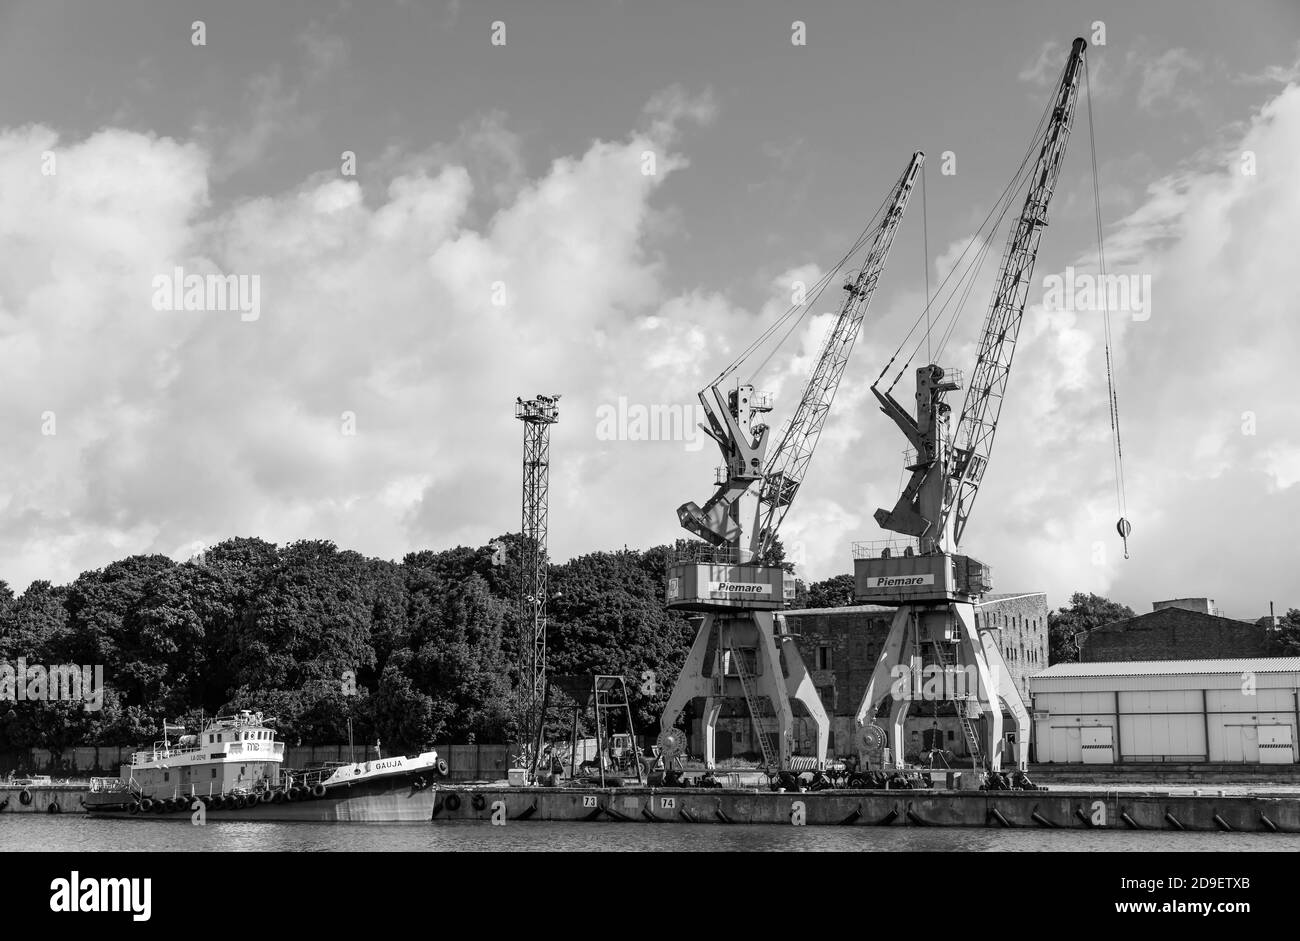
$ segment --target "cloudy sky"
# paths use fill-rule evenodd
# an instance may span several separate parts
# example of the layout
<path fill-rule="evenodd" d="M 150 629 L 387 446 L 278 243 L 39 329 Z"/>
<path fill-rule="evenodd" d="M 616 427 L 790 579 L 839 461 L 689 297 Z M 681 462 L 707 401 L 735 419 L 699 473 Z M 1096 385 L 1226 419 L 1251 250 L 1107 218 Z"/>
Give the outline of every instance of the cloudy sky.
<path fill-rule="evenodd" d="M 520 427 L 511 414 L 516 395 L 563 394 L 553 438 L 551 545 L 556 557 L 675 539 L 677 505 L 709 496 L 717 454 L 693 435 L 649 441 L 601 429 L 602 408 L 695 405 L 695 393 L 789 306 L 792 281 L 813 281 L 849 246 L 916 148 L 928 152 L 925 210 L 914 198 L 785 539 L 811 579 L 850 570 L 850 542 L 880 536 L 870 514 L 897 498 L 903 442 L 867 390 L 924 303 L 926 265 L 937 284 L 1013 172 L 1076 35 L 1105 37 L 1087 53 L 1109 267 L 1151 282 L 1148 310 L 1113 316 L 1133 558 L 1119 553 L 1100 314 L 1044 308 L 1045 276 L 1097 270 L 1088 128 L 1083 99 L 1042 249 L 990 471 L 964 546 L 993 566 L 997 591 L 1046 590 L 1054 607 L 1076 590 L 1103 592 L 1143 610 L 1160 597 L 1211 595 L 1233 617 L 1300 605 L 1300 398 L 1293 384 L 1300 348 L 1295 229 L 1300 216 L 1300 8 L 1292 0 L 881 4 L 853 2 L 640 3 L 596 2 L 5 2 L 0 7 L 0 412 L 0 575 L 19 591 L 37 577 L 59 582 L 133 552 L 176 555 L 229 536 L 316 537 L 389 559 L 419 548 L 478 544 L 519 526 Z M 170 310 L 158 302 L 156 283 L 182 272 L 258 277 L 258 309 Z M 776 423 L 792 406 L 827 319 L 811 315 L 754 381 L 777 394 Z M 993 271 L 985 271 L 943 363 L 969 369 Z"/>

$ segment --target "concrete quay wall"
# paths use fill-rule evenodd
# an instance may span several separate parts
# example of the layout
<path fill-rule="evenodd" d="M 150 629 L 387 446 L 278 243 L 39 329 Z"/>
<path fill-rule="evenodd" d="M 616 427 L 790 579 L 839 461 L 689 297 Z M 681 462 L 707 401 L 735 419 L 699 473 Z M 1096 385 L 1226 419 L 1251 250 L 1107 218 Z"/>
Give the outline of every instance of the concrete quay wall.
<path fill-rule="evenodd" d="M 1061 791 L 985 792 L 928 790 L 854 791 L 845 790 L 796 793 L 670 788 L 570 789 L 566 788 L 445 787 L 433 810 L 433 821 L 515 822 L 532 820 L 561 821 L 679 822 L 729 824 L 1087 828 L 1267 832 L 1300 832 L 1300 797 L 1201 796 L 1093 791 Z"/>

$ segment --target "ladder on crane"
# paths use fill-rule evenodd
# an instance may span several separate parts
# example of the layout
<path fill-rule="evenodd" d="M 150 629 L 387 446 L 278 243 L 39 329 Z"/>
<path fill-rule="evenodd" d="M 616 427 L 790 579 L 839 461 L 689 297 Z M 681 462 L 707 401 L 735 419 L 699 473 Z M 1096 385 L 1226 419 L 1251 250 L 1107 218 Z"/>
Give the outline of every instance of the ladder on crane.
<path fill-rule="evenodd" d="M 750 712 L 752 723 L 759 741 L 764 768 L 769 771 L 779 767 L 779 760 L 774 758 L 772 744 L 759 712 L 759 699 L 753 694 L 751 680 L 745 660 L 738 649 L 733 646 L 728 648 L 730 660 L 735 666 L 737 676 L 740 680 L 744 697 Z"/>
<path fill-rule="evenodd" d="M 968 714 L 967 707 L 967 702 L 964 698 L 954 700 L 954 707 L 972 758 L 974 765 L 979 766 L 983 764 L 983 756 L 977 732 Z M 951 644 L 940 640 L 935 642 L 940 663 L 944 668 L 945 673 L 948 673 L 948 668 L 957 666 L 956 657 Z"/>

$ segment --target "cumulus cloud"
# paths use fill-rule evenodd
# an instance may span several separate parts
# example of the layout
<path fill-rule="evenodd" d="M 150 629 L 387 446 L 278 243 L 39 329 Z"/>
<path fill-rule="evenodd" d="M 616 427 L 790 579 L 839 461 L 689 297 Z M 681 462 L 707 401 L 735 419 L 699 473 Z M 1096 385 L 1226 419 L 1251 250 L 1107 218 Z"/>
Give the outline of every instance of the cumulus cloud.
<path fill-rule="evenodd" d="M 510 413 L 515 395 L 562 393 L 560 423 L 553 429 L 551 547 L 558 558 L 595 548 L 668 542 L 680 535 L 673 508 L 709 496 L 716 456 L 693 439 L 598 434 L 600 409 L 619 403 L 695 408 L 694 394 L 789 306 L 792 281 L 815 282 L 822 272 L 808 263 L 775 274 L 760 308 L 748 309 L 708 283 L 669 292 L 659 247 L 676 225 L 666 187 L 688 165 L 685 129 L 713 120 L 714 100 L 672 88 L 649 104 L 634 129 L 529 172 L 503 116 L 489 116 L 424 154 L 389 153 L 365 183 L 324 173 L 279 192 L 213 205 L 209 190 L 223 157 L 206 144 L 109 129 L 75 140 L 38 125 L 0 131 L 0 249 L 0 362 L 9 392 L 0 421 L 11 445 L 4 469 L 0 575 L 19 588 L 35 577 L 63 580 L 132 551 L 192 555 L 194 545 L 246 533 L 278 541 L 317 536 L 387 558 L 430 545 L 477 544 L 519 525 L 520 430 Z M 1111 592 L 1126 600 L 1207 593 L 1233 613 L 1252 615 L 1293 575 L 1295 555 L 1281 521 L 1300 518 L 1300 406 L 1285 385 L 1300 338 L 1288 276 L 1300 199 L 1293 156 L 1300 147 L 1300 87 L 1280 91 L 1234 143 L 1256 155 L 1257 176 L 1243 176 L 1235 160 L 1164 176 L 1107 236 L 1114 269 L 1151 276 L 1153 301 L 1149 320 L 1116 319 L 1117 364 L 1135 558 L 1118 558 L 1100 327 L 1095 314 L 1044 310 L 1033 293 L 990 473 L 966 535 L 969 552 L 994 564 L 999 590 L 1046 590 L 1055 604 L 1077 589 Z M 903 440 L 876 408 L 868 387 L 923 304 L 918 291 L 899 290 L 870 313 L 801 498 L 782 533 L 812 579 L 850 569 L 849 542 L 878 535 L 870 514 L 898 497 Z M 234 311 L 156 311 L 150 281 L 177 268 L 260 277 L 261 316 L 247 323 Z M 792 408 L 841 292 L 835 283 L 757 380 L 779 395 L 776 423 Z M 968 367 L 975 354 L 973 322 L 956 333 L 942 361 Z M 986 269 L 972 295 L 972 322 L 982 315 L 993 273 Z M 1221 554 L 1250 550 L 1252 561 L 1224 569 Z M 960 249 L 950 247 L 935 266 L 941 275 Z M 56 155 L 57 173 L 41 173 L 45 154 Z M 911 396 L 910 373 L 895 392 Z"/>

